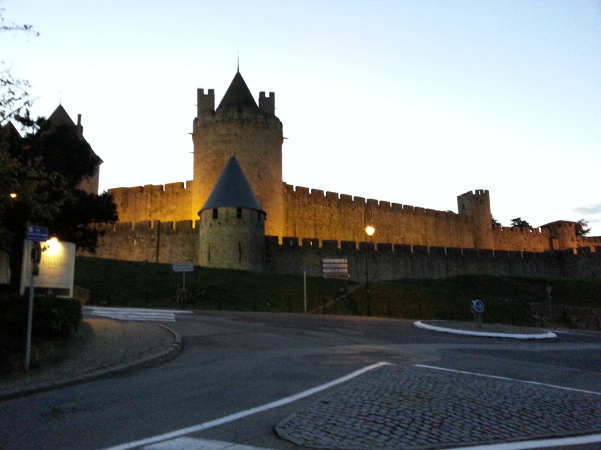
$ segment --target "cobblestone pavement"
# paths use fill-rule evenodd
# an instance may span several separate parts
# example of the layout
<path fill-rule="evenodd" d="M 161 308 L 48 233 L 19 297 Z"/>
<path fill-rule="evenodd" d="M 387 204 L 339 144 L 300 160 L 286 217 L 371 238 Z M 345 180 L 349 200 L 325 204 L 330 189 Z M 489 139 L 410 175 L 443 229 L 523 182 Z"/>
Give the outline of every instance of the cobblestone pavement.
<path fill-rule="evenodd" d="M 387 365 L 364 375 L 338 389 L 333 394 L 303 410 L 290 415 L 275 427 L 279 436 L 301 446 L 316 448 L 343 449 L 391 448 L 399 449 L 428 449 L 489 444 L 540 438 L 551 438 L 598 433 L 601 429 L 601 395 L 523 382 L 445 371 L 422 367 L 406 367 Z"/>

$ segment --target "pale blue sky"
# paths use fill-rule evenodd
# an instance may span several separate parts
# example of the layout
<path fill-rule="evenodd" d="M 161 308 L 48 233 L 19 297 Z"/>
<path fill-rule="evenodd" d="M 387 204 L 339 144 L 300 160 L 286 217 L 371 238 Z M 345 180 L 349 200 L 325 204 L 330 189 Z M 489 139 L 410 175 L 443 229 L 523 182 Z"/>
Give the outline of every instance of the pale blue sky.
<path fill-rule="evenodd" d="M 241 73 L 256 98 L 260 91 L 276 92 L 276 113 L 284 125 L 284 180 L 290 184 L 441 210 L 457 210 L 456 196 L 473 189 L 490 189 L 493 215 L 505 226 L 518 216 L 537 226 L 553 221 L 588 219 L 595 235 L 601 234 L 601 2 L 581 0 L 295 1 L 255 1 L 1 0 L 7 20 L 31 24 L 41 33 L 37 39 L 5 32 L 0 37 L 0 59 L 34 85 L 35 115 L 49 115 L 60 101 L 74 119 L 82 113 L 85 136 L 105 162 L 101 170 L 101 189 L 182 181 L 192 178 L 191 136 L 197 88 L 214 88 L 218 103 L 235 74 L 238 51 Z"/>

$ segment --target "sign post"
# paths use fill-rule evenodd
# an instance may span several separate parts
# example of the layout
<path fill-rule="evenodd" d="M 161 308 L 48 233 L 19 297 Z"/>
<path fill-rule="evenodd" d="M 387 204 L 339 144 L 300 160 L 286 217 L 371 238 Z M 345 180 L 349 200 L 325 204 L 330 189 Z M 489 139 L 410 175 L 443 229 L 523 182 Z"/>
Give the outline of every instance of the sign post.
<path fill-rule="evenodd" d="M 482 301 L 478 299 L 476 299 L 471 301 L 471 310 L 474 316 L 474 320 L 479 329 L 482 325 L 481 313 L 484 311 L 484 305 Z"/>
<path fill-rule="evenodd" d="M 31 265 L 29 291 L 28 313 L 26 343 L 25 360 L 24 364 L 27 372 L 30 366 L 32 332 L 34 296 L 34 277 L 38 275 L 39 271 L 38 266 L 40 262 L 42 249 L 40 243 L 48 240 L 48 228 L 44 227 L 28 226 L 26 232 L 26 239 L 33 242 L 31 250 Z"/>
<path fill-rule="evenodd" d="M 194 272 L 194 267 L 192 262 L 179 262 L 172 264 L 172 271 L 178 273 L 182 273 L 183 280 L 181 294 L 180 296 L 179 291 L 176 296 L 176 303 L 181 303 L 183 306 L 187 297 L 186 284 L 186 279 L 185 274 L 189 272 Z"/>

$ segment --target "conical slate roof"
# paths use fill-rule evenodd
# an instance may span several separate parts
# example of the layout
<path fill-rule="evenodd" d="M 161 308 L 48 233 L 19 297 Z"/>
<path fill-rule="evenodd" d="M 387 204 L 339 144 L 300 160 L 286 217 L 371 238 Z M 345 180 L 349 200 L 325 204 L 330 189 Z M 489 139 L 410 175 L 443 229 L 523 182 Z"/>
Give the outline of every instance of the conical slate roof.
<path fill-rule="evenodd" d="M 237 72 L 217 109 L 217 111 L 230 107 L 235 106 L 254 107 L 252 108 L 259 109 L 250 91 L 240 73 L 241 72 Z"/>
<path fill-rule="evenodd" d="M 231 207 L 252 209 L 265 212 L 261 206 L 244 173 L 236 157 L 232 156 L 227 163 L 209 197 L 205 204 L 201 209 L 200 212 L 210 209 L 222 207 Z"/>
<path fill-rule="evenodd" d="M 66 111 L 62 105 L 63 104 L 59 104 L 59 105 L 52 114 L 48 117 L 48 121 L 55 125 L 62 125 L 75 126 L 75 124 Z"/>

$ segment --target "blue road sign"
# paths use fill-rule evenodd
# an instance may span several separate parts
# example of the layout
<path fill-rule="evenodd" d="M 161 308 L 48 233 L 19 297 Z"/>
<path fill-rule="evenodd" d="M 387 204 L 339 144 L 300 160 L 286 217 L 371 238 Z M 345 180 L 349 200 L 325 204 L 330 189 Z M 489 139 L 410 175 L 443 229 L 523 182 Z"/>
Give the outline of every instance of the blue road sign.
<path fill-rule="evenodd" d="M 482 301 L 480 300 L 472 300 L 471 302 L 471 306 L 472 312 L 477 313 L 482 313 L 484 310 L 484 305 Z"/>
<path fill-rule="evenodd" d="M 34 242 L 44 242 L 48 240 L 48 228 L 44 227 L 32 226 L 27 226 L 26 239 Z"/>

